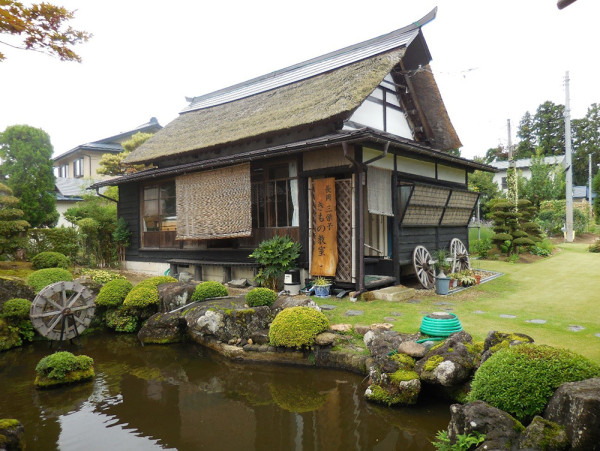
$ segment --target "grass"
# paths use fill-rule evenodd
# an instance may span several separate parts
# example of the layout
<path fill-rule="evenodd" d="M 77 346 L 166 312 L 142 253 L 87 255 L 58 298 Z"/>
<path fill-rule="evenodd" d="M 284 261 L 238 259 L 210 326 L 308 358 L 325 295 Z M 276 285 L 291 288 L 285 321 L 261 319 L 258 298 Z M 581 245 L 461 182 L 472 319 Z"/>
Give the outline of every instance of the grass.
<path fill-rule="evenodd" d="M 318 304 L 336 305 L 336 309 L 324 312 L 333 323 L 368 324 L 386 322 L 383 317 L 396 317 L 393 330 L 404 333 L 414 333 L 418 331 L 422 317 L 429 312 L 451 308 L 461 321 L 465 330 L 477 340 L 483 340 L 490 330 L 524 333 L 533 337 L 536 342 L 569 349 L 600 363 L 600 338 L 594 335 L 600 333 L 600 325 L 597 302 L 600 285 L 600 255 L 587 252 L 587 244 L 567 244 L 559 246 L 559 252 L 552 257 L 543 259 L 531 264 L 513 264 L 500 261 L 472 261 L 474 269 L 487 269 L 505 273 L 502 277 L 450 296 L 438 296 L 428 292 L 418 292 L 414 299 L 418 299 L 420 303 L 376 301 L 368 302 L 350 302 L 348 298 L 341 300 L 335 298 L 325 299 L 314 298 Z M 362 316 L 345 316 L 348 309 L 365 311 Z M 586 328 L 578 332 L 568 331 L 569 325 L 578 325 Z M 524 322 L 533 319 L 543 319 L 548 322 L 542 325 Z M 516 315 L 515 319 L 501 318 L 500 314 Z M 435 305 L 442 302 L 454 305 Z M 480 315 L 474 311 L 484 311 Z"/>

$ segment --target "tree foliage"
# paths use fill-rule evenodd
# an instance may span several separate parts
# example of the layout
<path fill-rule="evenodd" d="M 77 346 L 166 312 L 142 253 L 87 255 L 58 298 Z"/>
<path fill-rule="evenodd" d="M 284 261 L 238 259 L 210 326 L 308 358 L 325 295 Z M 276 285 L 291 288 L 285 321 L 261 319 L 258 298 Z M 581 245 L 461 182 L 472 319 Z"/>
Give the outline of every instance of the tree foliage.
<path fill-rule="evenodd" d="M 565 195 L 565 174 L 561 167 L 553 165 L 545 164 L 544 157 L 538 150 L 538 154 L 531 158 L 531 165 L 530 167 L 531 175 L 530 179 L 521 178 L 519 189 L 519 195 L 529 200 L 538 210 L 542 201 L 558 199 L 564 199 Z"/>
<path fill-rule="evenodd" d="M 145 168 L 145 165 L 128 165 L 123 162 L 124 158 L 131 152 L 140 146 L 154 134 L 138 132 L 122 144 L 124 151 L 118 154 L 112 154 L 108 153 L 103 155 L 99 163 L 99 168 L 97 169 L 97 173 L 102 175 L 117 176 L 136 172 Z"/>
<path fill-rule="evenodd" d="M 539 227 L 533 220 L 536 210 L 529 200 L 525 199 L 519 200 L 517 206 L 511 201 L 504 199 L 496 199 L 492 204 L 492 209 L 493 229 L 495 233 L 490 239 L 498 248 L 502 252 L 508 255 L 518 253 L 520 247 L 534 246 L 536 242 L 541 241 L 541 231 Z"/>
<path fill-rule="evenodd" d="M 55 185 L 55 180 L 53 172 L 53 163 L 51 159 L 53 150 L 48 134 L 42 130 L 25 125 L 9 126 L 0 136 L 0 156 L 2 160 L 0 167 L 0 175 L 6 182 L 20 202 L 17 207 L 24 211 L 24 219 L 33 227 L 53 226 L 58 219 L 59 214 L 56 210 Z"/>
<path fill-rule="evenodd" d="M 489 202 L 499 196 L 499 189 L 497 184 L 493 180 L 494 173 L 476 170 L 469 177 L 469 189 L 480 193 L 480 199 L 479 199 L 482 217 L 486 217 L 490 210 L 489 207 Z"/>
<path fill-rule="evenodd" d="M 0 34 L 7 36 L 0 43 L 17 49 L 32 50 L 58 57 L 64 61 L 81 61 L 81 59 L 71 48 L 79 43 L 86 42 L 91 36 L 88 32 L 75 30 L 66 23 L 74 17 L 74 12 L 68 10 L 63 7 L 44 2 L 27 6 L 21 2 L 12 0 L 0 0 Z M 0 61 L 5 60 L 5 55 L 0 51 Z"/>
<path fill-rule="evenodd" d="M 572 161 L 573 167 L 573 180 L 575 185 L 587 185 L 588 181 L 588 155 L 592 154 L 592 168 L 597 168 L 596 164 L 600 161 L 600 105 L 594 103 L 588 109 L 584 118 L 574 120 L 572 126 L 574 134 L 573 139 L 573 149 L 574 149 Z"/>
<path fill-rule="evenodd" d="M 0 183 L 0 256 L 4 256 L 8 254 L 12 254 L 18 249 L 24 247 L 26 240 L 25 233 L 29 227 L 29 223 L 22 219 L 24 212 L 16 207 L 19 202 L 17 198 L 12 195 L 12 190 L 4 184 Z"/>

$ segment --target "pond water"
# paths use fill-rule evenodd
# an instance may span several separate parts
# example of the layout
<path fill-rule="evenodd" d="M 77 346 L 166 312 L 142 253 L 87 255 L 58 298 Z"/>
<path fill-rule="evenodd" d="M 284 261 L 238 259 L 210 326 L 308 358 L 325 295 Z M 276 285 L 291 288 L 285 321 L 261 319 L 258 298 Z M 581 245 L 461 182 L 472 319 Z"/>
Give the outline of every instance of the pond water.
<path fill-rule="evenodd" d="M 0 418 L 17 418 L 25 425 L 27 450 L 144 450 L 148 449 L 269 450 L 429 450 L 436 431 L 447 427 L 449 419 L 448 403 L 425 398 L 417 408 L 386 408 L 367 403 L 362 396 L 367 384 L 360 375 L 334 370 L 234 363 L 198 345 L 192 344 L 142 347 L 134 336 L 96 334 L 82 337 L 81 348 L 68 345 L 63 349 L 78 354 L 83 353 L 95 359 L 96 380 L 79 385 L 40 391 L 33 388 L 34 370 L 39 359 L 52 352 L 47 342 L 40 342 L 18 349 L 0 353 Z"/>

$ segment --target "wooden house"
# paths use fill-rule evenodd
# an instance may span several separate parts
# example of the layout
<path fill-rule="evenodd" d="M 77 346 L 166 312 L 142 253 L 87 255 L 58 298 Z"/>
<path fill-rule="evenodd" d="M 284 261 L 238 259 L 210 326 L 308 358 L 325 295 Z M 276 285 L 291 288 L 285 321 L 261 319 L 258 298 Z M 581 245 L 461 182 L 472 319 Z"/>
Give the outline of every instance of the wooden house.
<path fill-rule="evenodd" d="M 256 265 L 248 256 L 260 242 L 276 235 L 287 235 L 300 242 L 303 249 L 299 264 L 306 277 L 325 273 L 335 279 L 336 285 L 358 290 L 399 281 L 407 269 L 417 243 L 432 250 L 447 246 L 455 236 L 468 243 L 467 226 L 478 195 L 467 191 L 468 174 L 477 169 L 489 171 L 491 167 L 455 156 L 447 151 L 462 146 L 450 121 L 429 66 L 431 57 L 420 27 L 435 17 L 435 10 L 420 21 L 390 33 L 203 96 L 186 99 L 190 102 L 180 115 L 127 157 L 127 162 L 152 164 L 154 168 L 94 185 L 119 185 L 119 214 L 129 223 L 132 237 L 126 256 L 126 268 L 161 272 L 170 265 L 173 271 L 188 270 L 201 280 L 252 277 Z"/>

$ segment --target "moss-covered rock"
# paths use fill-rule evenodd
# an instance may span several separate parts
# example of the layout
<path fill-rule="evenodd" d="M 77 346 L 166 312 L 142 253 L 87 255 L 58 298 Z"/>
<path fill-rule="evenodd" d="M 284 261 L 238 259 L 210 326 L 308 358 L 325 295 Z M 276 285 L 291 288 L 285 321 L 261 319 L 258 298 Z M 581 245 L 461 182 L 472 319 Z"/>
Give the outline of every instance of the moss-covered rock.
<path fill-rule="evenodd" d="M 40 360 L 36 367 L 36 371 L 37 375 L 34 382 L 35 386 L 39 388 L 48 388 L 66 384 L 70 384 L 85 381 L 91 379 L 95 376 L 93 365 L 93 359 L 84 355 L 74 356 L 71 352 L 61 351 L 45 357 Z"/>
<path fill-rule="evenodd" d="M 20 421 L 16 419 L 0 419 L 0 449 L 8 451 L 19 451 L 25 449 L 24 434 L 24 428 Z"/>
<path fill-rule="evenodd" d="M 534 339 L 526 334 L 518 333 L 508 333 L 497 331 L 490 331 L 487 336 L 483 344 L 483 349 L 480 364 L 484 362 L 493 354 L 498 351 L 509 347 L 527 343 L 533 343 Z"/>
<path fill-rule="evenodd" d="M 519 440 L 519 449 L 532 449 L 546 451 L 560 451 L 569 449 L 570 445 L 570 441 L 564 428 L 558 424 L 544 419 L 542 417 L 536 416 L 523 432 Z"/>
<path fill-rule="evenodd" d="M 367 400 L 389 406 L 399 406 L 414 405 L 417 401 L 421 386 L 418 376 L 415 372 L 414 375 L 416 377 L 405 380 L 394 381 L 390 378 L 389 382 L 382 381 L 378 384 L 371 384 L 364 393 Z M 412 373 L 407 372 L 402 374 L 402 377 L 412 377 L 406 373 Z"/>
<path fill-rule="evenodd" d="M 411 357 L 405 354 L 397 353 L 387 357 L 391 360 L 397 363 L 399 367 L 399 369 L 410 370 L 414 369 L 415 365 L 415 360 Z"/>
<path fill-rule="evenodd" d="M 274 319 L 269 331 L 269 338 L 271 343 L 275 346 L 293 347 L 298 348 L 307 347 L 311 347 L 314 343 L 316 335 L 329 329 L 330 324 L 327 318 L 324 314 L 309 307 L 293 307 L 281 311 Z"/>
<path fill-rule="evenodd" d="M 144 324 L 138 333 L 138 339 L 144 344 L 166 344 L 182 342 L 185 338 L 187 323 L 184 317 L 178 312 L 172 313 L 158 313 L 149 318 Z"/>
<path fill-rule="evenodd" d="M 7 323 L 6 319 L 0 318 L 0 351 L 4 351 L 21 345 L 22 341 L 20 336 L 18 327 L 15 327 Z"/>

